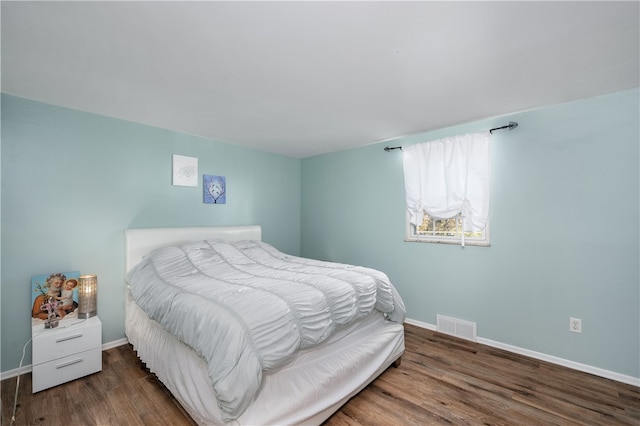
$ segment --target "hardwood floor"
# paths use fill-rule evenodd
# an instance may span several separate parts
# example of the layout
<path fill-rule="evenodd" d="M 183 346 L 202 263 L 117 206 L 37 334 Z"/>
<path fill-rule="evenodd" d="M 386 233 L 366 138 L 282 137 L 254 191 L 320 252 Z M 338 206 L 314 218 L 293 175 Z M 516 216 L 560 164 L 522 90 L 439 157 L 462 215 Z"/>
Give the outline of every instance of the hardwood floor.
<path fill-rule="evenodd" d="M 356 397 L 346 404 L 325 423 L 329 426 L 386 424 L 419 425 L 429 424 L 478 425 L 640 425 L 640 388 L 624 384 L 490 347 L 412 326 L 405 325 L 406 349 L 400 368 L 388 370 Z"/>
<path fill-rule="evenodd" d="M 628 385 L 415 327 L 406 324 L 406 351 L 398 368 L 390 368 L 325 422 L 324 426 L 396 425 L 640 425 L 640 388 Z M 31 395 L 31 373 L 21 376 L 15 425 L 193 425 L 192 421 L 159 382 L 143 368 L 129 344 L 103 351 L 103 372 Z M 16 378 L 1 381 L 2 425 L 10 425 Z"/>
<path fill-rule="evenodd" d="M 24 374 L 21 378 L 15 421 L 14 425 L 74 426 L 79 425 L 190 425 L 195 424 L 183 411 L 167 390 L 144 368 L 130 345 L 124 345 L 103 351 L 103 371 L 32 395 L 31 373 Z M 2 426 L 10 426 L 17 379 L 13 378 L 1 381 L 2 413 Z"/>

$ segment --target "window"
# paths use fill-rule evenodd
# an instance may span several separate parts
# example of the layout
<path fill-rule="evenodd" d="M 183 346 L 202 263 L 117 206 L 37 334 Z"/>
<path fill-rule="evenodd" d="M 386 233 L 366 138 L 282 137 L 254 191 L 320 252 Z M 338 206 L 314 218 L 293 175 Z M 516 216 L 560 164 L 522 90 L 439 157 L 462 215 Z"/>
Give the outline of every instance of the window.
<path fill-rule="evenodd" d="M 459 244 L 463 247 L 467 244 L 488 246 L 488 218 L 490 198 L 490 157 L 489 152 L 490 132 L 485 132 L 452 137 L 403 147 L 403 166 L 407 212 L 407 240 Z"/>
<path fill-rule="evenodd" d="M 434 243 L 455 244 L 460 245 L 462 241 L 462 218 L 460 214 L 448 219 L 432 219 L 425 211 L 423 219 L 420 225 L 416 226 L 409 222 L 407 217 L 408 234 L 407 232 L 407 241 L 430 242 Z M 467 232 L 464 233 L 464 239 L 465 245 L 486 246 L 490 245 L 488 228 L 490 227 L 488 221 L 483 231 Z"/>

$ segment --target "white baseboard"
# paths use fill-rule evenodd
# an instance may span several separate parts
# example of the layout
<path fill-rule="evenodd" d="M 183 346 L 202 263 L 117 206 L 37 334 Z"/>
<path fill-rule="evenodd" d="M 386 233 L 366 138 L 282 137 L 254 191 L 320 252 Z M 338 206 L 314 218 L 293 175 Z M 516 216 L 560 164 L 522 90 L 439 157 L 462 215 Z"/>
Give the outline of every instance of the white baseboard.
<path fill-rule="evenodd" d="M 121 338 L 123 339 L 116 340 L 102 345 L 102 350 L 104 351 L 109 349 L 127 344 L 128 344 L 128 339 L 126 338 Z"/>
<path fill-rule="evenodd" d="M 476 342 L 478 343 L 537 359 L 587 373 L 635 386 L 640 387 L 640 378 L 626 375 L 573 361 L 542 353 L 499 342 L 484 338 L 478 337 Z M 436 325 L 406 318 L 405 322 L 412 325 L 434 331 L 436 331 Z"/>
<path fill-rule="evenodd" d="M 32 365 L 30 364 L 28 365 L 22 366 L 22 368 L 18 368 L 6 371 L 0 373 L 0 380 L 3 380 L 15 377 L 32 371 Z M 102 345 L 102 351 L 107 350 L 121 345 L 128 344 L 128 340 L 125 338 L 106 343 Z"/>
<path fill-rule="evenodd" d="M 436 326 L 432 324 L 427 323 L 407 318 L 405 320 L 406 323 L 417 326 L 421 328 L 430 329 L 428 330 L 436 331 Z"/>

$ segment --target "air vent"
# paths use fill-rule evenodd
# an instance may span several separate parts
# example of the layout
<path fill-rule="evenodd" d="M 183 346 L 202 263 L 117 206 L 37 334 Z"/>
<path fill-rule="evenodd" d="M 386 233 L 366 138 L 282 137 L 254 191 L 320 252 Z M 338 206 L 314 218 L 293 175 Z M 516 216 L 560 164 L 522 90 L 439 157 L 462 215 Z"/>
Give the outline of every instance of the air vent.
<path fill-rule="evenodd" d="M 458 319 L 437 314 L 437 331 L 455 336 L 464 339 L 473 341 L 477 341 L 476 330 L 476 323 Z"/>

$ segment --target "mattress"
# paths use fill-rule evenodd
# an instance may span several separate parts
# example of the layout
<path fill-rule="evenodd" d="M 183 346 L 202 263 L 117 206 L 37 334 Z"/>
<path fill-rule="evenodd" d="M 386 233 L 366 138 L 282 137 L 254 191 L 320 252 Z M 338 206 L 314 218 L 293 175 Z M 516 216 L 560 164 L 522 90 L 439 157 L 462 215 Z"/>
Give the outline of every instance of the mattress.
<path fill-rule="evenodd" d="M 388 321 L 380 312 L 376 312 L 346 327 L 340 329 L 320 345 L 300 351 L 284 365 L 277 369 L 265 373 L 261 387 L 254 401 L 237 420 L 224 424 L 208 374 L 206 362 L 193 351 L 166 332 L 159 324 L 148 318 L 142 309 L 136 304 L 127 292 L 125 330 L 129 341 L 148 368 L 158 377 L 195 421 L 201 425 L 264 425 L 281 424 L 316 425 L 322 422 L 393 363 L 404 352 L 404 336 L 402 324 Z"/>

